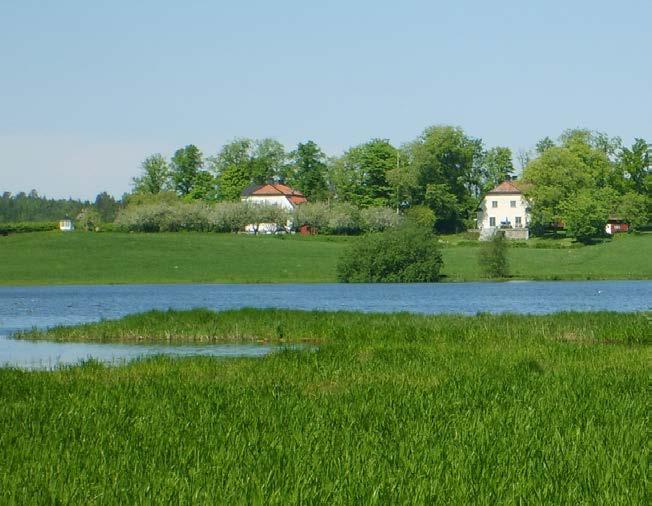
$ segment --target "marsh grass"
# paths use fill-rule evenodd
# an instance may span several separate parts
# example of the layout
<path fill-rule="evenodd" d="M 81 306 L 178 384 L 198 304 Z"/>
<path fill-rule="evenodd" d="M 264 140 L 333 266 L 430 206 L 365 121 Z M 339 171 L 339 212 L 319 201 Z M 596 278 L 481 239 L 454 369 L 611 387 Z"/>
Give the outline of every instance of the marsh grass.
<path fill-rule="evenodd" d="M 50 372 L 0 371 L 0 503 L 217 503 L 328 504 L 427 503 L 644 504 L 647 497 L 647 448 L 650 322 L 647 314 L 567 313 L 543 316 L 479 315 L 474 317 L 312 312 L 250 309 L 215 313 L 206 310 L 151 312 L 115 321 L 29 333 L 21 337 L 84 340 L 133 339 L 251 339 L 318 342 L 316 349 L 286 349 L 260 359 L 154 358 L 110 368 L 94 362 Z"/>

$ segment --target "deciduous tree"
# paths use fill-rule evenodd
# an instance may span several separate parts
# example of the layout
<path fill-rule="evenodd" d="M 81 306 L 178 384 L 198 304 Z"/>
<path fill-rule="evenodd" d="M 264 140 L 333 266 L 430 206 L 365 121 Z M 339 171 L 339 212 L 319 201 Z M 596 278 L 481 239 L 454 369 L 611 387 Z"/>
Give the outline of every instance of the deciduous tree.
<path fill-rule="evenodd" d="M 134 193 L 147 193 L 156 194 L 170 188 L 170 169 L 168 163 L 161 154 L 157 153 L 146 158 L 141 165 L 141 175 L 137 177 L 133 178 Z"/>
<path fill-rule="evenodd" d="M 203 164 L 202 154 L 196 146 L 191 144 L 177 150 L 171 160 L 171 174 L 175 189 L 180 196 L 185 196 L 191 193 L 192 189 L 195 184 L 197 175 Z"/>
<path fill-rule="evenodd" d="M 291 153 L 291 165 L 289 177 L 289 184 L 303 192 L 309 200 L 324 200 L 327 195 L 326 172 L 325 156 L 316 143 L 310 140 L 305 143 L 299 143 L 296 150 Z"/>

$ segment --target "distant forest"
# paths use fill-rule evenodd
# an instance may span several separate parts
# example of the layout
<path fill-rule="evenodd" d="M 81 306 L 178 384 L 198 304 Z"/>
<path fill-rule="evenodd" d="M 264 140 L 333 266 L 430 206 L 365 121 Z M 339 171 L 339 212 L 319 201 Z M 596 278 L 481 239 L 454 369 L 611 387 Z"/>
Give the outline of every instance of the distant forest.
<path fill-rule="evenodd" d="M 69 199 L 52 199 L 39 195 L 35 189 L 27 193 L 21 192 L 13 196 L 10 192 L 4 192 L 0 200 L 0 222 L 43 222 L 58 221 L 66 217 L 74 219 L 85 209 L 95 209 L 103 222 L 111 222 L 115 219 L 117 212 L 122 204 L 106 192 L 99 193 L 93 202 Z"/>

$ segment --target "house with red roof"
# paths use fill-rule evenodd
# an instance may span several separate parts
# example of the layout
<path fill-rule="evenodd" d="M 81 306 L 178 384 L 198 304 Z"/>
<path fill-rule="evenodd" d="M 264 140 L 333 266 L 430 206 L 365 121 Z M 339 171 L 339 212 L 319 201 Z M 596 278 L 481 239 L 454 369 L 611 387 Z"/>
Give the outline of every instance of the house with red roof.
<path fill-rule="evenodd" d="M 299 205 L 307 202 L 305 195 L 301 192 L 281 183 L 267 183 L 265 184 L 253 184 L 244 189 L 241 195 L 241 201 L 254 204 L 267 205 L 276 205 L 289 212 L 294 210 Z M 246 232 L 275 233 L 278 231 L 287 230 L 292 227 L 292 220 L 288 218 L 288 222 L 284 225 L 273 223 L 250 224 L 245 227 Z"/>
<path fill-rule="evenodd" d="M 524 186 L 522 182 L 510 180 L 501 183 L 486 194 L 483 199 L 478 210 L 477 223 L 481 240 L 486 240 L 492 237 L 497 230 L 505 231 L 505 237 L 516 239 L 529 239 L 530 205 L 524 195 Z"/>

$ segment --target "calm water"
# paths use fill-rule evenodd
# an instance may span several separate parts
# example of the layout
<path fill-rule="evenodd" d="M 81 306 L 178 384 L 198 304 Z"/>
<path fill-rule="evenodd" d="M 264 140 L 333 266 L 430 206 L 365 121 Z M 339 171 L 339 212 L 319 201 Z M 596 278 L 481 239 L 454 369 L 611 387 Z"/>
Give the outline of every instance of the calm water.
<path fill-rule="evenodd" d="M 457 313 L 472 314 L 483 312 L 545 313 L 574 310 L 581 311 L 636 311 L 652 309 L 652 281 L 597 281 L 555 282 L 464 283 L 426 284 L 391 284 L 233 285 L 108 285 L 84 286 L 0 287 L 0 364 L 22 367 L 56 367 L 92 357 L 105 362 L 118 362 L 149 354 L 205 354 L 225 356 L 241 355 L 256 356 L 268 353 L 272 348 L 267 346 L 247 345 L 170 346 L 162 345 L 131 345 L 21 342 L 6 338 L 11 333 L 22 329 L 88 322 L 106 318 L 116 318 L 132 313 L 155 309 L 207 307 L 216 310 L 246 307 L 276 307 L 300 309 L 351 310 L 378 312 L 405 311 L 421 313 Z"/>

